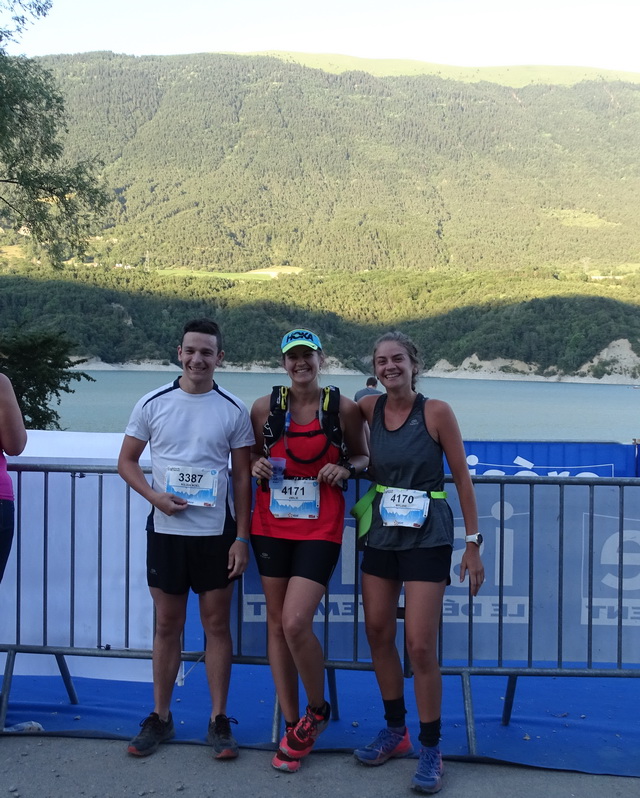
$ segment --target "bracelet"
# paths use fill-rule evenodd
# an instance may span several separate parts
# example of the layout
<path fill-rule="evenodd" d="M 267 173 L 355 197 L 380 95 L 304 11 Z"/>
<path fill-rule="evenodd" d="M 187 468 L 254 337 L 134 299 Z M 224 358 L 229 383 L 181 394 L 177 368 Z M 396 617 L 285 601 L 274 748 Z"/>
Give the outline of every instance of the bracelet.
<path fill-rule="evenodd" d="M 236 541 L 245 543 L 245 544 L 249 545 L 249 540 L 244 538 L 238 537 L 235 538 Z"/>

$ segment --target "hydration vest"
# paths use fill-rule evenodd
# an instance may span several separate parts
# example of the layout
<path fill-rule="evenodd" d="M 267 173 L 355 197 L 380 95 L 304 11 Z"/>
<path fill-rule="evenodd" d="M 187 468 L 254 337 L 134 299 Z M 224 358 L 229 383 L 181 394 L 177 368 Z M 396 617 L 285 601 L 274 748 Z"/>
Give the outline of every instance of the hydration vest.
<path fill-rule="evenodd" d="M 286 449 L 287 456 L 296 462 L 307 464 L 322 458 L 332 444 L 338 447 L 341 453 L 341 459 L 348 460 L 348 454 L 343 439 L 339 416 L 340 392 L 336 386 L 327 386 L 322 388 L 317 416 L 322 429 L 303 432 L 290 432 L 289 387 L 285 386 L 273 386 L 270 401 L 270 413 L 263 427 L 264 447 L 264 455 L 268 458 L 273 445 L 282 437 L 313 437 L 320 434 L 324 434 L 326 438 L 326 445 L 318 456 L 308 460 L 298 458 Z"/>

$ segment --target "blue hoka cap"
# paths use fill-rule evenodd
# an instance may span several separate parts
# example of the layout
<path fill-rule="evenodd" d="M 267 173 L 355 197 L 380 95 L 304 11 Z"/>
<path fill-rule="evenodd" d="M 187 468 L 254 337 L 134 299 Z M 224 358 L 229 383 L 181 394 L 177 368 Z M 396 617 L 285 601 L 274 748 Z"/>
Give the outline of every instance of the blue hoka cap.
<path fill-rule="evenodd" d="M 295 346 L 306 346 L 314 350 L 321 350 L 322 346 L 319 337 L 313 332 L 303 329 L 295 329 L 284 335 L 281 344 L 281 349 L 283 354 Z"/>

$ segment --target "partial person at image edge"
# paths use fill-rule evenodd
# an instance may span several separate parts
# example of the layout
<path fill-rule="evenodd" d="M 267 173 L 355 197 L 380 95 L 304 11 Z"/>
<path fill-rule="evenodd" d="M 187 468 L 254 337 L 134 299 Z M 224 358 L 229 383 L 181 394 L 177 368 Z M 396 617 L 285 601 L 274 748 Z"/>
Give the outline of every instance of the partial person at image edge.
<path fill-rule="evenodd" d="M 14 500 L 13 485 L 8 473 L 5 455 L 18 456 L 23 452 L 27 442 L 27 435 L 21 411 L 19 407 L 11 381 L 5 374 L 0 373 L 0 581 L 1 583 L 11 550 L 14 532 Z"/>

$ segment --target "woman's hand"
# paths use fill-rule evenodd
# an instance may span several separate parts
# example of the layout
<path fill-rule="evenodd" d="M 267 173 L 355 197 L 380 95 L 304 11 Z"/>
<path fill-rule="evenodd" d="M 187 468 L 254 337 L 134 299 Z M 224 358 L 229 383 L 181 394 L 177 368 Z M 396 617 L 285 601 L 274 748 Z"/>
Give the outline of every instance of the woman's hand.
<path fill-rule="evenodd" d="M 258 478 L 265 480 L 270 480 L 273 475 L 273 468 L 268 459 L 262 456 L 253 462 L 251 472 L 252 476 Z"/>
<path fill-rule="evenodd" d="M 470 583 L 470 589 L 472 596 L 476 597 L 484 581 L 484 569 L 480 555 L 479 547 L 474 543 L 467 544 L 467 546 L 462 558 L 460 570 L 460 582 L 463 582 L 468 572 Z"/>
<path fill-rule="evenodd" d="M 333 486 L 340 487 L 348 480 L 350 473 L 349 469 L 341 465 L 328 463 L 324 465 L 320 470 L 318 474 L 318 481 L 326 483 Z"/>

